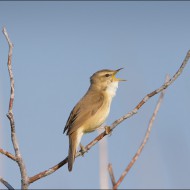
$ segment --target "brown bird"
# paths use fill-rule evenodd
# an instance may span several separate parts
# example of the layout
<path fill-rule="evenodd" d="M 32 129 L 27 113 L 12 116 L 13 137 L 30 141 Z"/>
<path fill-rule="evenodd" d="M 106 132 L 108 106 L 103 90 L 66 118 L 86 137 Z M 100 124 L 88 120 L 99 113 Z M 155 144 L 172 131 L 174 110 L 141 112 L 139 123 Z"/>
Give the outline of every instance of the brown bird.
<path fill-rule="evenodd" d="M 68 165 L 68 171 L 72 171 L 73 164 L 75 159 L 77 148 L 80 143 L 83 134 L 92 132 L 101 126 L 105 121 L 110 111 L 110 105 L 118 87 L 118 81 L 126 81 L 115 77 L 116 73 L 123 68 L 116 70 L 109 70 L 107 69 L 98 71 L 90 77 L 90 81 L 91 85 L 86 93 L 75 106 L 71 112 L 64 129 L 64 134 L 67 130 L 67 134 L 69 137 L 69 142 Z"/>

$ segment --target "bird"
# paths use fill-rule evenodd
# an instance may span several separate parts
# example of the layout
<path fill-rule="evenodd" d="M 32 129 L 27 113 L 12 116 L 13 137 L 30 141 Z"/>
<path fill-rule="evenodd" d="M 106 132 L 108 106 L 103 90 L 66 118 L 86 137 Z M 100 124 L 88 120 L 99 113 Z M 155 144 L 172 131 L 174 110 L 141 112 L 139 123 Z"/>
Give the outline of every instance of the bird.
<path fill-rule="evenodd" d="M 82 136 L 87 133 L 91 133 L 97 129 L 104 123 L 107 118 L 110 111 L 110 107 L 111 105 L 112 99 L 115 95 L 118 87 L 118 83 L 121 81 L 126 81 L 126 80 L 118 78 L 115 76 L 122 68 L 115 70 L 104 69 L 96 72 L 90 77 L 90 86 L 85 94 L 74 107 L 71 112 L 66 123 L 65 127 L 63 131 L 69 138 L 68 162 L 68 171 L 72 171 L 73 166 L 75 159 L 77 149 L 81 141 Z"/>

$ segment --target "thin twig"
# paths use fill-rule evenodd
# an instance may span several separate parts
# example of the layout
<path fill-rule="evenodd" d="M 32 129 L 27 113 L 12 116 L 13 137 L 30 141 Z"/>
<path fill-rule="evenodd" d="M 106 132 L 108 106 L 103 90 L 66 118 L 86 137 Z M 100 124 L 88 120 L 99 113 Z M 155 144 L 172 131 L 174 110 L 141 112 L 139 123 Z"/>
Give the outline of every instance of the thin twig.
<path fill-rule="evenodd" d="M 112 186 L 115 186 L 116 182 L 113 170 L 112 165 L 110 162 L 108 165 L 108 169 L 111 180 L 112 184 Z"/>
<path fill-rule="evenodd" d="M 180 67 L 177 71 L 169 81 L 164 83 L 161 87 L 157 89 L 146 95 L 132 111 L 115 121 L 111 126 L 111 130 L 112 130 L 119 124 L 124 120 L 129 118 L 135 114 L 137 113 L 137 112 L 144 104 L 145 103 L 153 96 L 159 93 L 170 86 L 181 74 L 186 65 L 189 60 L 190 56 L 190 49 L 187 53 L 185 58 L 182 63 Z"/>
<path fill-rule="evenodd" d="M 6 181 L 1 177 L 0 178 L 0 182 L 10 190 L 14 190 L 14 188 Z"/>
<path fill-rule="evenodd" d="M 1 148 L 0 149 L 0 153 L 1 153 L 14 161 L 16 161 L 16 157 L 10 153 L 6 151 Z"/>
<path fill-rule="evenodd" d="M 139 157 L 145 145 L 149 138 L 152 127 L 157 114 L 161 104 L 162 103 L 165 91 L 166 90 L 163 90 L 160 95 L 156 106 L 152 116 L 149 122 L 148 128 L 146 132 L 145 136 L 139 148 L 134 156 L 131 161 L 123 172 L 118 180 L 113 187 L 113 189 L 117 189 L 118 187 L 121 183 L 126 175 L 127 175 L 131 168 Z M 167 75 L 166 78 L 166 83 L 169 79 L 169 75 Z"/>
<path fill-rule="evenodd" d="M 76 157 L 80 156 L 89 150 L 99 141 L 105 136 L 110 134 L 114 129 L 114 128 L 126 119 L 130 118 L 132 116 L 137 113 L 137 112 L 150 98 L 159 93 L 170 86 L 178 77 L 182 72 L 186 65 L 190 57 L 190 50 L 189 50 L 186 55 L 186 56 L 177 72 L 174 75 L 169 81 L 165 83 L 160 87 L 147 95 L 142 99 L 132 111 L 125 115 L 120 118 L 111 124 L 109 133 L 105 131 L 99 135 L 87 145 L 86 144 L 85 151 L 82 152 L 84 153 L 78 152 L 77 151 Z M 31 177 L 29 177 L 29 183 L 32 183 L 44 177 L 53 173 L 68 162 L 67 157 L 66 158 L 54 166 L 49 169 L 39 173 Z"/>
<path fill-rule="evenodd" d="M 38 180 L 51 174 L 58 170 L 60 168 L 68 162 L 68 157 L 66 157 L 66 158 L 57 164 L 50 168 L 35 175 L 31 177 L 29 177 L 29 183 L 32 183 Z"/>
<path fill-rule="evenodd" d="M 21 174 L 21 179 L 22 177 L 21 184 L 21 188 L 23 189 L 27 189 L 28 187 L 28 177 L 26 172 L 26 168 L 20 152 L 19 145 L 16 137 L 15 126 L 13 111 L 14 95 L 14 80 L 12 68 L 12 53 L 13 45 L 9 37 L 5 27 L 3 27 L 3 34 L 4 34 L 9 46 L 8 60 L 7 65 L 8 65 L 8 69 L 10 80 L 10 85 L 11 89 L 10 96 L 9 107 L 7 116 L 10 122 L 11 130 L 11 138 L 15 153 L 16 160 L 20 170 Z"/>

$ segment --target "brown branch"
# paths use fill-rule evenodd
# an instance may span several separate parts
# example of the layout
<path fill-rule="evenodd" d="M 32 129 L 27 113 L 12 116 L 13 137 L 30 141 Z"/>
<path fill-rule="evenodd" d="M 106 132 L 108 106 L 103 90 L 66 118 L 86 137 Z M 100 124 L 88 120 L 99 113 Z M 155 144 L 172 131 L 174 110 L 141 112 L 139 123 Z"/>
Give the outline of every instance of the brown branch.
<path fill-rule="evenodd" d="M 117 189 L 118 187 L 121 183 L 126 175 L 127 175 L 131 168 L 139 157 L 145 145 L 149 138 L 152 127 L 157 114 L 161 104 L 164 96 L 165 91 L 166 90 L 162 91 L 160 95 L 156 106 L 152 116 L 149 122 L 148 128 L 146 132 L 145 136 L 139 148 L 134 156 L 131 161 L 123 172 L 118 180 L 115 184 L 114 186 L 113 184 L 113 189 Z M 169 75 L 167 75 L 166 78 L 166 83 L 169 79 Z"/>
<path fill-rule="evenodd" d="M 16 157 L 10 153 L 6 151 L 1 148 L 0 149 L 0 153 L 1 153 L 14 161 L 16 161 Z"/>
<path fill-rule="evenodd" d="M 85 152 L 84 150 L 82 154 L 79 150 L 79 152 L 77 152 L 76 157 L 80 156 L 89 150 L 99 141 L 105 136 L 111 133 L 117 125 L 118 125 L 126 119 L 130 118 L 132 116 L 137 113 L 138 110 L 152 97 L 157 94 L 161 92 L 165 89 L 169 87 L 178 77 L 182 72 L 186 65 L 190 57 L 190 49 L 187 53 L 185 58 L 177 72 L 174 75 L 169 81 L 165 83 L 159 88 L 150 93 L 144 97 L 132 111 L 125 115 L 120 118 L 112 123 L 110 127 L 110 131 L 108 132 L 105 131 L 99 135 L 85 147 Z M 29 177 L 29 183 L 32 183 L 44 177 L 53 173 L 61 167 L 67 163 L 67 156 L 65 159 L 49 169 L 39 173 L 31 177 Z"/>
<path fill-rule="evenodd" d="M 32 183 L 40 179 L 49 175 L 53 173 L 64 165 L 68 162 L 68 157 L 66 157 L 66 158 L 54 166 L 46 170 L 35 175 L 31 177 L 29 177 L 29 183 Z"/>
<path fill-rule="evenodd" d="M 10 85 L 11 89 L 10 96 L 9 107 L 7 116 L 10 122 L 11 130 L 11 138 L 15 153 L 16 160 L 20 170 L 21 174 L 21 179 L 22 177 L 21 184 L 21 188 L 23 189 L 27 189 L 28 187 L 28 177 L 26 172 L 26 168 L 20 152 L 19 145 L 16 137 L 15 126 L 13 111 L 14 95 L 14 80 L 12 68 L 12 53 L 13 45 L 9 37 L 5 27 L 3 27 L 3 31 L 2 31 L 8 43 L 9 47 L 8 59 L 7 66 L 8 64 L 8 69 L 10 80 Z"/>
<path fill-rule="evenodd" d="M 112 165 L 110 162 L 108 165 L 108 169 L 111 180 L 112 184 L 112 186 L 115 186 L 116 182 L 113 170 Z"/>
<path fill-rule="evenodd" d="M 49 169 L 39 173 L 31 177 L 29 177 L 29 183 L 32 183 L 55 172 L 56 171 L 68 162 L 68 158 L 66 156 L 66 158 L 54 166 L 50 168 Z M 99 141 L 106 135 L 106 132 L 104 132 L 99 135 L 92 141 L 87 145 L 86 146 L 84 151 L 83 152 L 85 153 L 86 152 Z M 81 156 L 83 153 L 82 154 L 79 150 L 79 152 L 77 152 L 76 157 Z"/>
<path fill-rule="evenodd" d="M 186 55 L 186 56 L 177 72 L 173 75 L 173 76 L 169 81 L 164 83 L 162 86 L 157 89 L 146 95 L 132 111 L 115 121 L 111 126 L 111 130 L 112 130 L 119 124 L 124 120 L 129 118 L 135 114 L 137 113 L 137 112 L 144 104 L 145 103 L 153 96 L 159 93 L 170 86 L 181 74 L 186 65 L 189 60 L 190 56 L 190 50 L 189 50 Z"/>
<path fill-rule="evenodd" d="M 0 178 L 0 182 L 10 190 L 14 190 L 14 188 L 6 181 L 1 177 Z"/>

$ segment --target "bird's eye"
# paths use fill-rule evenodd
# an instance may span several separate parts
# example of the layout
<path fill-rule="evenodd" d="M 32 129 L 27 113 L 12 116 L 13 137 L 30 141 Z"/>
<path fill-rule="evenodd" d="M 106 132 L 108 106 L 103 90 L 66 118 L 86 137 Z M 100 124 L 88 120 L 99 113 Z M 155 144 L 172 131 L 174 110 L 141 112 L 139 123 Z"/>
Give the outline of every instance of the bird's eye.
<path fill-rule="evenodd" d="M 105 74 L 105 77 L 109 77 L 110 75 L 109 74 Z"/>

